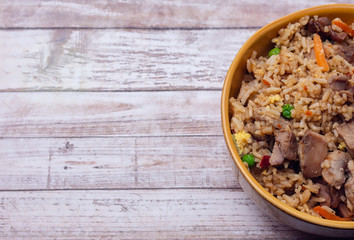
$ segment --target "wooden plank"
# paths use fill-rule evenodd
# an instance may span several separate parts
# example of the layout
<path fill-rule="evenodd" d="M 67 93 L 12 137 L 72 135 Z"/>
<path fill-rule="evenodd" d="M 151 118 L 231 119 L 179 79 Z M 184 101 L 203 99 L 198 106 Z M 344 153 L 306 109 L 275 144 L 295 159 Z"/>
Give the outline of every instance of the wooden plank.
<path fill-rule="evenodd" d="M 10 138 L 0 139 L 0 163 L 2 170 L 0 177 L 0 190 L 83 189 L 126 189 L 185 188 L 240 188 L 232 171 L 231 160 L 222 136 L 216 137 L 170 137 L 84 138 Z"/>
<path fill-rule="evenodd" d="M 244 29 L 230 30 L 221 29 L 209 30 L 168 30 L 164 31 L 144 30 L 72 30 L 58 29 L 56 30 L 24 30 L 0 31 L 0 59 L 2 59 L 0 66 L 1 91 L 99 91 L 164 90 L 209 89 L 221 89 L 227 71 L 234 57 L 241 46 L 255 30 Z"/>
<path fill-rule="evenodd" d="M 220 115 L 220 91 L 168 91 L 166 92 L 54 92 L 0 93 L 0 136 L 5 137 L 77 137 L 100 136 L 163 136 L 222 135 Z"/>
<path fill-rule="evenodd" d="M 294 230 L 263 214 L 244 193 L 237 190 L 216 190 L 196 189 L 194 190 L 160 190 L 148 191 L 144 190 L 116 191 L 59 191 L 43 192 L 39 191 L 33 192 L 0 192 L 0 230 L 2 238 L 9 239 L 84 239 L 204 239 L 208 238 L 221 239 L 278 239 L 280 235 L 282 239 L 315 239 L 315 237 Z"/>
<path fill-rule="evenodd" d="M 31 1 L 21 0 L 2 0 L 0 6 L 0 27 L 5 28 L 49 28 L 58 27 L 65 28 L 69 27 L 122 28 L 216 28 L 225 27 L 229 28 L 262 26 L 278 18 L 299 10 L 313 6 L 331 3 L 340 3 L 344 1 L 336 0 L 327 0 L 309 1 L 305 0 L 291 1 L 276 0 L 272 1 L 255 0 L 251 1 L 226 1 L 222 0 L 212 1 L 190 0 L 175 1 L 145 0 L 137 2 L 135 1 L 111 1 L 107 0 L 99 1 L 84 1 L 80 0 L 62 1 L 51 1 L 35 0 Z"/>

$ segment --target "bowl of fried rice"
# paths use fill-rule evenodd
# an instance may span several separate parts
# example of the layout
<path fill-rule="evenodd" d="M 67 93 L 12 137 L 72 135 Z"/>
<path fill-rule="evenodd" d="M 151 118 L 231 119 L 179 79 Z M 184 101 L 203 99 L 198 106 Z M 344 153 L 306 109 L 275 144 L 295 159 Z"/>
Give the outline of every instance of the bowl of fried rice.
<path fill-rule="evenodd" d="M 224 82 L 221 103 L 222 122 L 224 137 L 232 158 L 236 178 L 244 190 L 256 204 L 260 208 L 283 223 L 297 229 L 308 233 L 332 237 L 354 237 L 354 98 L 354 4 L 331 4 L 306 9 L 283 17 L 263 27 L 250 37 L 241 48 L 232 62 Z"/>

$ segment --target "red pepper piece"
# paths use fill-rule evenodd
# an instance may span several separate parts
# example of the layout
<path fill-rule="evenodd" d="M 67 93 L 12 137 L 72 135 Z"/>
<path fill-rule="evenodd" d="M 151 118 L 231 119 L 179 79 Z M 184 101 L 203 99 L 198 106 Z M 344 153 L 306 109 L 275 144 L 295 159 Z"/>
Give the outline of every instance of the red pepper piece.
<path fill-rule="evenodd" d="M 264 155 L 262 158 L 262 159 L 259 166 L 263 168 L 266 167 L 270 166 L 269 160 L 270 158 L 270 156 Z"/>

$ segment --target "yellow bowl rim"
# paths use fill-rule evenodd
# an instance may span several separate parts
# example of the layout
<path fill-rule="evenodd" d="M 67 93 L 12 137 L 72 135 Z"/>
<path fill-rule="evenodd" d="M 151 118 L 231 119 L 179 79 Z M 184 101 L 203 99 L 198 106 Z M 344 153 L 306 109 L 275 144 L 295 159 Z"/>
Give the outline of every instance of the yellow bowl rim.
<path fill-rule="evenodd" d="M 264 189 L 252 175 L 243 163 L 237 152 L 232 140 L 230 128 L 228 107 L 229 93 L 232 81 L 231 77 L 236 68 L 237 64 L 245 53 L 252 41 L 263 35 L 269 27 L 273 26 L 274 27 L 283 25 L 285 23 L 289 22 L 289 19 L 294 18 L 298 19 L 303 16 L 316 14 L 317 10 L 331 9 L 333 10 L 337 9 L 350 8 L 354 10 L 354 4 L 326 4 L 305 9 L 289 14 L 274 21 L 266 25 L 254 33 L 244 44 L 239 50 L 230 67 L 225 78 L 221 99 L 221 114 L 224 137 L 228 148 L 236 165 L 249 184 L 256 190 L 256 192 L 264 198 L 274 206 L 292 216 L 307 222 L 330 228 L 347 229 L 354 229 L 354 221 L 336 221 L 319 218 L 306 213 L 301 212 L 285 204 Z"/>

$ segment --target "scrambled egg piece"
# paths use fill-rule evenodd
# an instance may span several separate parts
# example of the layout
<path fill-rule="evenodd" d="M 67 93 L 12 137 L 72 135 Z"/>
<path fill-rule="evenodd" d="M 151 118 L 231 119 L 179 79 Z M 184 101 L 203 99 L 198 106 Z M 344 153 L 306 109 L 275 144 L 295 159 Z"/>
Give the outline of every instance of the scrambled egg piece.
<path fill-rule="evenodd" d="M 248 144 L 248 140 L 251 139 L 251 135 L 250 134 L 245 132 L 246 131 L 242 131 L 242 132 L 235 133 L 234 136 L 235 142 L 237 147 L 239 151 L 239 154 L 242 154 L 245 147 Z"/>
<path fill-rule="evenodd" d="M 269 97 L 269 102 L 273 104 L 277 101 L 282 101 L 283 99 L 279 96 L 281 95 L 277 94 Z"/>
<path fill-rule="evenodd" d="M 344 142 L 340 142 L 339 146 L 338 144 L 338 149 L 342 150 L 346 148 L 346 144 Z"/>

